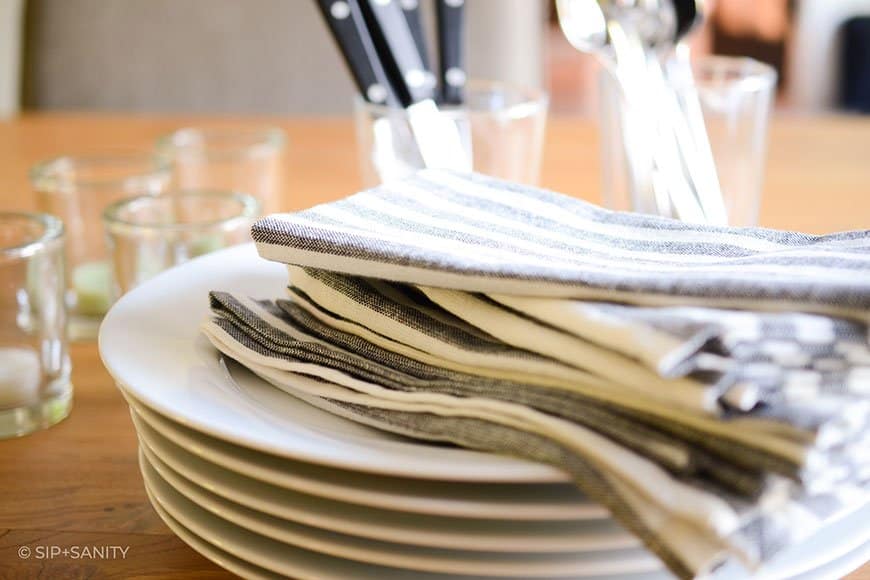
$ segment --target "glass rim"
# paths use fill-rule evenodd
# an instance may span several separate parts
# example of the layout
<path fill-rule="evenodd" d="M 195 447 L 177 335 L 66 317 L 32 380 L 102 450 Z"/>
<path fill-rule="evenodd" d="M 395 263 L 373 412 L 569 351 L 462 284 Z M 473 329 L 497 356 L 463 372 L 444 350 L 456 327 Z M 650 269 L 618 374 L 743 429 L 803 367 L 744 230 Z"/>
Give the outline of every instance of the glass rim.
<path fill-rule="evenodd" d="M 283 148 L 287 140 L 285 131 L 279 127 L 268 125 L 245 125 L 239 126 L 198 127 L 194 126 L 183 127 L 158 137 L 155 146 L 159 156 L 166 158 L 169 153 L 183 149 L 197 143 L 203 144 L 196 149 L 203 156 L 207 158 L 237 156 L 241 158 L 247 157 L 253 153 L 262 149 L 279 150 Z M 218 150 L 209 147 L 208 142 L 217 139 L 235 138 L 252 138 L 249 142 L 239 144 Z"/>
<path fill-rule="evenodd" d="M 467 114 L 486 114 L 511 119 L 530 117 L 539 112 L 546 109 L 549 104 L 549 94 L 543 89 L 511 82 L 482 79 L 469 79 L 465 85 L 465 89 L 473 93 L 497 92 L 520 96 L 518 102 L 491 109 L 480 108 L 476 109 L 461 105 L 439 105 L 439 110 L 448 117 L 456 117 Z M 363 99 L 357 92 L 354 96 L 355 107 L 368 112 L 385 117 L 398 114 L 402 114 L 403 110 L 387 105 L 371 103 Z"/>
<path fill-rule="evenodd" d="M 740 88 L 747 91 L 768 89 L 776 83 L 778 74 L 773 66 L 750 57 L 742 56 L 716 55 L 705 55 L 689 61 L 693 72 L 704 71 L 718 71 L 736 74 L 731 78 L 725 79 L 722 84 Z M 696 73 L 694 78 L 690 84 L 698 87 L 702 87 L 712 83 L 699 80 Z"/>
<path fill-rule="evenodd" d="M 11 246 L 0 246 L 0 257 L 7 259 L 26 258 L 38 253 L 51 243 L 61 240 L 64 234 L 63 222 L 57 217 L 46 213 L 3 211 L 0 214 L 0 222 L 9 219 L 16 219 L 28 221 L 40 225 L 43 229 L 41 235 L 25 242 Z"/>
<path fill-rule="evenodd" d="M 126 175 L 108 179 L 74 179 L 68 180 L 77 187 L 97 188 L 123 184 L 131 179 L 135 179 L 155 175 L 169 176 L 170 166 L 151 151 L 134 151 L 132 152 L 111 152 L 77 155 L 62 155 L 43 160 L 33 165 L 28 173 L 32 185 L 37 189 L 41 189 L 40 184 L 46 180 L 55 179 L 59 168 L 63 166 L 95 166 L 117 164 L 128 162 L 143 162 L 141 167 L 150 169 L 142 171 L 132 172 Z"/>
<path fill-rule="evenodd" d="M 151 195 L 145 194 L 119 200 L 106 207 L 102 214 L 102 221 L 108 229 L 117 229 L 159 231 L 180 231 L 220 227 L 228 227 L 240 220 L 249 220 L 259 217 L 262 207 L 261 201 L 249 194 L 232 191 L 204 190 L 187 190 Z M 163 222 L 139 222 L 121 218 L 119 214 L 123 209 L 130 205 L 169 199 L 190 198 L 188 197 L 220 199 L 238 202 L 240 209 L 238 213 L 224 218 L 182 223 L 178 222 L 167 223 Z"/>

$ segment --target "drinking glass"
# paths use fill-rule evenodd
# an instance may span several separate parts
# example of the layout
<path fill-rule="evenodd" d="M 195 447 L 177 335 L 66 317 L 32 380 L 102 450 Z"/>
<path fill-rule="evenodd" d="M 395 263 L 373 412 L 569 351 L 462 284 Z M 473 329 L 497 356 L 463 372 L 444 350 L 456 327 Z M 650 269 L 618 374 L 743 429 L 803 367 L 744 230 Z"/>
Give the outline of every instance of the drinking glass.
<path fill-rule="evenodd" d="M 64 228 L 59 218 L 44 214 L 2 212 L 0 216 L 0 438 L 19 436 L 53 425 L 68 415 L 72 402 L 71 366 L 67 350 L 64 266 Z"/>
<path fill-rule="evenodd" d="M 144 281 L 169 268 L 201 255 L 229 246 L 250 241 L 250 225 L 261 214 L 261 203 L 252 196 L 240 193 L 209 191 L 168 192 L 160 196 L 143 196 L 122 200 L 105 209 L 103 221 L 112 264 L 112 298 L 116 299 Z"/>
<path fill-rule="evenodd" d="M 155 195 L 164 192 L 169 182 L 169 169 L 150 153 L 127 153 L 98 156 L 78 157 L 59 157 L 36 165 L 31 171 L 31 182 L 36 194 L 36 202 L 40 211 L 58 216 L 62 220 L 66 233 L 67 301 L 71 316 L 69 328 L 70 336 L 73 340 L 95 338 L 100 321 L 111 304 L 110 289 L 110 272 L 103 235 L 99 225 L 102 213 L 108 205 L 120 199 L 144 194 Z"/>
<path fill-rule="evenodd" d="M 462 136 L 464 148 L 472 150 L 472 167 L 474 171 L 514 181 L 536 184 L 539 177 L 548 102 L 547 94 L 536 89 L 516 86 L 504 83 L 471 80 L 465 88 L 465 103 L 462 107 L 441 105 L 440 110 L 445 118 L 456 124 Z M 386 179 L 407 177 L 423 166 L 418 151 L 406 145 L 413 142 L 407 113 L 403 110 L 370 103 L 358 97 L 355 101 L 355 118 L 360 167 L 364 186 L 374 186 Z"/>
<path fill-rule="evenodd" d="M 692 75 L 668 79 L 669 85 L 683 102 L 694 97 L 700 103 L 701 113 L 711 149 L 729 225 L 750 226 L 757 225 L 763 181 L 769 120 L 776 74 L 772 67 L 749 58 L 710 56 L 699 58 L 691 63 Z M 626 151 L 628 137 L 622 124 L 627 106 L 619 85 L 610 71 L 603 69 L 600 78 L 600 112 L 602 155 L 602 185 L 605 204 L 614 209 L 656 213 L 658 208 L 645 203 L 644 196 L 634 195 Z"/>
<path fill-rule="evenodd" d="M 173 168 L 173 190 L 204 190 L 234 191 L 249 194 L 259 199 L 267 213 L 280 211 L 283 175 L 282 154 L 286 139 L 283 131 L 273 127 L 237 127 L 233 128 L 183 128 L 161 138 L 157 142 L 158 155 Z"/>

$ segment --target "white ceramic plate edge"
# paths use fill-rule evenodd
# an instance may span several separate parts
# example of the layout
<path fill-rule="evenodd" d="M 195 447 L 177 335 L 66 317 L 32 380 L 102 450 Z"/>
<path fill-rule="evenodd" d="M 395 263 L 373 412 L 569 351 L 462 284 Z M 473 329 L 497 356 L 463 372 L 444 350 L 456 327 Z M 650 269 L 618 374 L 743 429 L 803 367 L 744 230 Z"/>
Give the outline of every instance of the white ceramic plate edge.
<path fill-rule="evenodd" d="M 151 489 L 164 485 L 173 489 L 190 502 L 220 518 L 228 521 L 255 534 L 286 544 L 351 560 L 386 566 L 394 566 L 414 572 L 421 571 L 452 574 L 511 576 L 515 574 L 547 576 L 548 570 L 526 574 L 523 570 L 524 562 L 505 562 L 503 558 L 506 554 L 478 553 L 469 558 L 469 553 L 460 550 L 415 548 L 361 538 L 353 538 L 330 532 L 325 537 L 317 538 L 325 532 L 309 526 L 294 525 L 289 530 L 284 522 L 276 522 L 264 514 L 252 514 L 250 510 L 239 509 L 228 502 L 215 501 L 201 493 L 188 494 L 192 490 L 179 488 L 176 483 L 167 478 L 147 451 L 145 457 L 146 469 L 152 469 L 154 478 L 145 477 Z M 550 565 L 554 569 L 583 566 L 581 553 L 577 553 L 564 560 L 555 555 L 545 555 L 553 560 L 537 564 L 542 568 Z M 654 562 L 643 549 L 613 552 L 614 561 L 624 561 L 627 556 L 648 563 Z M 654 567 L 639 566 L 635 569 L 628 565 L 625 573 L 652 571 L 662 567 L 656 562 Z M 608 557 L 607 563 L 610 568 L 609 553 L 599 552 L 584 553 Z M 528 554 L 529 559 L 540 558 L 540 554 Z M 510 552 L 511 557 L 520 555 L 519 552 Z M 589 575 L 578 570 L 580 576 Z"/>
<path fill-rule="evenodd" d="M 375 489 L 346 486 L 337 481 L 324 482 L 307 478 L 294 473 L 283 473 L 257 464 L 255 459 L 230 455 L 212 445 L 206 440 L 195 439 L 179 431 L 170 419 L 147 407 L 124 390 L 124 385 L 119 385 L 130 406 L 146 423 L 172 442 L 190 450 L 203 459 L 226 469 L 273 485 L 324 498 L 371 507 L 421 514 L 484 519 L 559 521 L 611 519 L 607 509 L 587 500 L 544 503 L 517 503 L 487 500 L 487 503 L 461 498 L 456 499 L 409 493 L 398 495 Z M 445 482 L 458 485 L 490 485 L 485 482 Z M 407 486 L 414 486 L 417 482 L 426 483 L 430 480 L 408 479 Z M 379 476 L 356 472 L 357 476 L 374 478 Z M 319 469 L 335 469 L 337 473 L 345 470 L 317 465 Z M 250 453 L 263 453 L 254 449 L 241 448 Z M 212 438 L 207 434 L 196 432 L 199 437 Z M 218 439 L 222 445 L 233 445 Z M 530 485 L 560 485 L 556 484 L 525 484 Z"/>
<path fill-rule="evenodd" d="M 152 507 L 161 519 L 174 534 L 195 551 L 218 566 L 244 578 L 255 580 L 279 580 L 283 577 L 262 569 L 247 561 L 226 552 L 204 540 L 183 526 L 167 513 L 152 494 L 151 490 L 146 485 L 145 490 Z"/>
<path fill-rule="evenodd" d="M 504 535 L 492 536 L 479 529 L 472 532 L 461 528 L 470 526 L 471 519 L 446 518 L 437 524 L 432 516 L 409 516 L 401 513 L 396 523 L 394 514 L 379 509 L 344 505 L 342 521 L 341 502 L 331 507 L 335 513 L 312 514 L 306 511 L 319 509 L 311 505 L 301 509 L 298 505 L 283 505 L 278 499 L 270 497 L 265 488 L 258 494 L 253 489 L 247 491 L 236 489 L 215 475 L 208 476 L 200 473 L 189 462 L 173 456 L 178 452 L 188 453 L 184 450 L 174 451 L 145 431 L 148 427 L 144 425 L 137 428 L 141 447 L 147 448 L 151 455 L 159 458 L 173 474 L 234 504 L 289 521 L 349 535 L 388 542 L 433 548 L 471 550 L 488 552 L 505 551 L 545 553 L 562 552 L 577 552 L 579 546 L 586 545 L 586 551 L 625 550 L 640 547 L 639 542 L 627 532 L 617 528 L 614 522 L 605 523 L 610 530 L 600 535 L 593 530 L 586 532 L 566 532 L 561 536 L 541 534 L 540 528 L 546 527 L 547 522 L 535 523 L 538 529 L 528 535 Z M 244 480 L 245 476 L 237 474 L 227 474 L 234 478 Z M 249 480 L 255 486 L 269 486 L 255 480 Z M 320 503 L 330 503 L 334 501 L 317 498 Z M 454 523 L 459 526 L 455 531 L 449 527 Z M 208 468 L 221 470 L 215 465 Z M 524 521 L 514 525 L 526 525 Z M 388 525 L 385 520 L 394 520 Z M 356 512 L 351 518 L 351 510 Z"/>
<path fill-rule="evenodd" d="M 269 453 L 318 464 L 373 473 L 423 479 L 504 482 L 566 482 L 566 475 L 553 467 L 513 458 L 460 449 L 444 449 L 422 444 L 395 444 L 389 440 L 370 440 L 367 447 L 356 442 L 322 436 L 316 449 L 288 439 L 286 429 L 275 426 L 283 420 L 273 414 L 274 424 L 268 421 L 269 405 L 256 410 L 243 398 L 237 384 L 219 392 L 209 388 L 207 397 L 185 382 L 193 380 L 196 373 L 207 374 L 200 381 L 234 381 L 226 372 L 220 375 L 197 360 L 197 341 L 206 341 L 199 334 L 199 326 L 208 314 L 207 294 L 211 290 L 227 290 L 263 298 L 281 296 L 286 285 L 286 268 L 259 258 L 252 243 L 211 253 L 161 273 L 124 295 L 108 312 L 100 328 L 99 352 L 105 366 L 116 382 L 125 385 L 133 395 L 148 406 L 181 424 L 220 439 Z M 262 390 L 273 401 L 286 401 L 289 395 L 271 387 Z M 218 359 L 217 352 L 210 348 L 212 366 Z M 396 461 L 395 451 L 403 450 L 402 461 Z M 251 379 L 245 375 L 236 378 L 243 382 Z M 217 416 L 234 419 L 218 421 Z M 444 470 L 445 461 L 452 469 Z M 134 338 L 131 328 L 138 330 Z"/>

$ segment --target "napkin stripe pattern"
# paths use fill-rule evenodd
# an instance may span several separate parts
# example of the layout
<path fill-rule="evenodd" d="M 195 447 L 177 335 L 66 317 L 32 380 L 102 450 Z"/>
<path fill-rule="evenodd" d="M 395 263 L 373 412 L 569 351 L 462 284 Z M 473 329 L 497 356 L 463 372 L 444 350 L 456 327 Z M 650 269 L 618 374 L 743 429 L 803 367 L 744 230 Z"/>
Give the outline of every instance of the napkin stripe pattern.
<path fill-rule="evenodd" d="M 228 296 L 213 295 L 217 312 L 222 317 L 204 329 L 214 344 L 227 355 L 244 361 L 247 366 L 277 386 L 292 392 L 299 389 L 359 416 L 368 424 L 426 439 L 448 441 L 478 449 L 500 452 L 557 465 L 571 473 L 586 494 L 605 505 L 677 574 L 687 578 L 697 572 L 699 563 L 712 561 L 719 552 L 746 550 L 764 559 L 819 526 L 823 520 L 846 509 L 848 504 L 837 494 L 821 494 L 798 498 L 785 504 L 774 486 L 769 490 L 772 497 L 780 496 L 780 501 L 768 501 L 768 510 L 760 511 L 744 500 L 704 483 L 689 479 L 707 498 L 710 517 L 722 508 L 715 507 L 718 498 L 731 498 L 731 506 L 740 516 L 738 527 L 719 539 L 703 535 L 691 547 L 670 545 L 671 534 L 675 534 L 684 541 L 687 536 L 703 533 L 696 523 L 668 517 L 665 529 L 653 527 L 641 514 L 661 509 L 631 490 L 631 484 L 613 475 L 571 448 L 564 448 L 557 439 L 537 433 L 534 424 L 488 414 L 469 399 L 462 397 L 451 407 L 440 407 L 446 399 L 427 398 L 429 405 L 400 404 L 402 398 L 362 397 L 352 395 L 336 384 L 331 384 L 319 366 L 285 366 L 281 361 L 292 364 L 299 359 L 281 352 L 268 343 L 281 335 L 271 323 L 263 327 L 253 309 L 239 310 L 241 302 Z M 657 493 L 693 504 L 689 498 L 676 490 L 669 491 L 660 489 Z M 247 325 L 261 326 L 260 342 L 252 338 L 258 333 L 250 326 L 244 331 L 237 325 L 243 317 Z M 801 524 L 797 529 L 785 514 L 799 514 Z M 260 304 L 270 317 L 280 315 L 273 306 Z M 328 375 L 358 389 L 360 383 Z M 699 503 L 687 513 L 701 518 Z M 337 387 L 322 393 L 316 385 Z M 729 530 L 734 524 L 722 523 L 722 513 L 716 519 Z M 231 314 L 222 305 L 230 305 L 237 314 Z M 632 453 L 623 449 L 623 462 Z M 341 359 L 341 352 L 336 349 L 333 359 Z M 224 340 L 213 328 L 223 331 Z M 300 379 L 309 374 L 308 382 Z"/>
<path fill-rule="evenodd" d="M 723 485 L 749 493 L 758 493 L 761 487 L 759 469 L 805 480 L 808 485 L 821 475 L 831 482 L 826 463 L 807 471 L 805 447 L 814 445 L 813 438 L 789 428 L 788 424 L 759 425 L 738 418 L 724 428 L 712 421 L 700 421 L 653 406 L 627 406 L 596 397 L 594 392 L 572 392 L 509 381 L 486 379 L 433 366 L 388 351 L 350 334 L 331 329 L 291 301 L 278 301 L 279 307 L 249 302 L 247 306 L 227 293 L 212 293 L 212 308 L 267 347 L 284 356 L 338 370 L 393 389 L 443 392 L 460 396 L 486 397 L 528 405 L 605 431 L 631 448 L 660 458 L 671 469 L 685 474 L 700 473 Z M 242 343 L 246 334 L 228 328 L 229 322 L 218 320 L 218 324 Z M 866 423 L 866 416 L 859 415 L 854 425 L 859 436 Z M 296 331 L 296 337 L 289 336 L 278 327 Z M 262 320 L 271 311 L 272 323 Z"/>
<path fill-rule="evenodd" d="M 258 221 L 251 231 L 262 256 L 278 261 L 389 280 L 420 283 L 463 290 L 485 290 L 530 296 L 614 296 L 607 291 L 624 291 L 632 301 L 647 302 L 677 297 L 692 297 L 725 303 L 741 302 L 775 310 L 798 300 L 806 310 L 847 312 L 865 319 L 870 302 L 870 237 L 865 231 L 816 236 L 752 228 L 738 229 L 684 224 L 667 219 L 608 211 L 546 191 L 510 184 L 482 176 L 461 177 L 444 172 L 426 170 L 407 181 L 387 185 L 299 213 L 270 216 Z M 436 211 L 443 227 L 434 227 L 428 216 Z M 555 245 L 552 239 L 556 234 L 563 235 Z M 428 269 L 428 280 L 418 277 Z"/>
<path fill-rule="evenodd" d="M 760 470 L 746 467 L 735 469 L 704 450 L 692 447 L 675 437 L 652 427 L 646 427 L 594 399 L 554 389 L 536 388 L 521 383 L 488 379 L 468 375 L 421 363 L 383 349 L 353 335 L 330 329 L 291 301 L 279 301 L 276 306 L 270 303 L 243 303 L 229 294 L 212 292 L 212 309 L 223 317 L 214 322 L 236 340 L 255 350 L 250 341 L 255 337 L 258 345 L 269 350 L 272 356 L 323 365 L 396 390 L 436 392 L 468 397 L 485 397 L 521 404 L 573 420 L 605 434 L 637 452 L 654 458 L 674 472 L 679 472 L 688 477 L 699 473 L 729 489 L 748 495 L 758 495 L 763 485 Z M 261 318 L 268 312 L 299 332 L 294 338 Z M 308 341 L 299 341 L 299 336 L 305 336 Z"/>
<path fill-rule="evenodd" d="M 532 343 L 512 344 L 492 335 L 472 334 L 465 329 L 472 326 L 460 318 L 459 312 L 445 310 L 431 294 L 435 289 L 421 289 L 414 297 L 404 296 L 405 300 L 417 300 L 412 303 L 402 303 L 384 293 L 385 285 L 395 295 L 402 293 L 400 285 L 374 284 L 368 281 L 313 269 L 304 270 L 291 268 L 290 277 L 294 286 L 305 285 L 301 290 L 310 298 L 315 291 L 320 297 L 332 292 L 336 296 L 329 302 L 335 307 L 352 304 L 357 305 L 369 326 L 383 319 L 383 326 L 377 326 L 382 333 L 398 327 L 403 331 L 412 330 L 428 337 L 428 342 L 414 341 L 418 348 L 432 347 L 438 343 L 447 343 L 465 352 L 464 358 L 480 366 L 495 365 L 501 368 L 534 372 L 547 376 L 589 381 L 605 379 L 624 389 L 641 390 L 670 402 L 714 412 L 715 393 L 705 385 L 687 380 L 667 381 L 637 362 L 610 349 L 603 349 L 578 337 L 570 336 L 557 330 L 550 330 L 535 322 L 523 321 L 536 335 Z M 436 307 L 441 313 L 439 320 L 422 313 L 421 304 L 431 312 Z M 541 349 L 544 332 L 552 343 L 548 349 Z M 487 305 L 500 312 L 503 308 L 496 304 Z M 343 311 L 343 316 L 352 316 L 350 309 Z M 448 316 L 457 322 L 444 322 Z M 514 317 L 505 311 L 503 316 Z"/>
<path fill-rule="evenodd" d="M 860 398 L 860 392 L 843 393 L 841 372 L 821 373 L 800 366 L 791 372 L 758 377 L 751 383 L 754 387 L 753 405 L 760 401 L 772 403 L 764 408 L 765 416 L 779 421 L 778 429 L 800 437 L 809 435 L 788 429 L 791 423 L 817 432 L 820 447 L 824 442 L 841 442 L 865 427 L 870 419 L 870 404 Z M 396 304 L 367 281 L 309 269 L 290 268 L 291 281 L 306 286 L 304 291 L 293 285 L 291 292 L 298 304 L 311 308 L 334 309 L 345 319 L 355 319 L 380 333 L 401 332 L 403 341 L 423 349 L 442 352 L 433 340 L 446 335 L 451 344 L 458 344 L 457 335 L 451 335 L 452 326 L 446 325 L 428 315 L 424 317 L 411 306 Z M 646 400 L 650 403 L 685 404 L 685 397 L 669 397 L 668 385 L 641 376 L 634 390 L 626 390 L 631 381 L 622 384 L 587 374 L 565 374 L 563 367 L 531 365 L 531 358 L 525 358 L 520 365 L 512 364 L 514 356 L 531 357 L 528 351 L 512 351 L 504 345 L 500 353 L 511 357 L 495 359 L 497 366 L 517 371 L 532 368 L 540 375 L 571 380 L 558 383 L 565 388 L 575 390 L 585 386 L 595 392 L 606 391 L 612 403 L 624 408 Z M 747 353 L 757 353 L 758 364 L 752 365 L 749 357 L 718 358 L 729 365 L 733 390 L 745 390 L 757 368 L 781 368 L 764 361 L 761 357 L 781 340 L 779 334 L 768 338 L 759 334 L 753 338 L 754 346 L 744 343 Z M 766 328 L 788 332 L 793 326 L 789 321 L 802 318 L 794 314 L 761 314 L 759 319 L 745 313 L 718 311 L 723 319 L 737 319 L 745 324 L 735 324 L 730 335 L 745 331 L 747 319 L 760 331 Z M 830 409 L 816 412 L 803 403 L 815 393 L 828 393 L 833 402 L 849 402 L 840 407 L 854 418 L 844 422 L 833 422 Z M 623 372 L 631 361 L 624 358 L 614 360 L 599 352 L 600 359 Z M 727 433 L 714 440 L 702 429 L 698 445 L 720 445 L 721 438 L 730 441 Z M 844 342 L 859 325 L 845 322 L 841 325 L 828 325 L 822 328 L 841 327 Z M 466 360 L 477 361 L 478 369 L 488 366 L 480 350 L 471 350 Z M 667 421 L 673 425 L 670 429 L 684 428 L 683 416 L 670 414 Z M 406 334 L 409 327 L 433 339 L 423 343 Z M 526 333 L 540 343 L 541 329 L 529 328 Z M 470 309 L 467 304 L 452 314 L 444 313 L 441 318 L 462 314 Z M 713 318 L 714 313 L 694 309 L 694 316 Z M 703 398 L 703 385 L 687 385 L 689 391 L 694 390 Z M 436 289 L 423 289 L 415 295 L 428 302 L 426 295 Z M 621 323 L 632 322 L 631 329 L 637 330 L 636 317 L 626 317 Z M 779 471 L 779 457 L 764 467 Z M 741 447 L 739 461 L 753 458 Z M 659 318 L 676 317 L 668 309 Z M 540 384 L 536 377 L 525 377 L 526 381 Z M 323 290 L 336 292 L 336 296 L 324 295 Z M 474 344 L 467 341 L 462 345 L 471 348 Z M 431 312 L 434 305 L 429 304 L 426 308 Z M 670 389 L 681 387 L 676 382 Z M 850 373 L 860 372 L 856 366 Z M 717 349 L 723 356 L 727 351 Z M 794 476 L 793 469 L 785 471 Z"/>
<path fill-rule="evenodd" d="M 238 342 L 222 341 L 212 327 L 207 325 L 204 329 L 214 345 L 228 356 L 245 361 L 245 365 L 265 379 L 293 394 L 324 408 L 336 407 L 345 411 L 343 415 L 352 416 L 364 423 L 397 433 L 434 441 L 450 442 L 477 449 L 510 454 L 538 461 L 551 461 L 560 466 L 565 462 L 583 491 L 593 499 L 604 505 L 675 571 L 686 577 L 690 575 L 689 568 L 679 557 L 675 556 L 659 531 L 647 526 L 615 489 L 615 482 L 578 455 L 562 449 L 557 443 L 532 431 L 481 419 L 475 416 L 475 411 L 457 407 L 447 419 L 440 414 L 445 411 L 429 412 L 430 406 L 418 406 L 416 411 L 410 411 L 408 406 L 397 406 L 381 400 L 369 398 L 368 404 L 361 404 L 358 396 L 342 396 L 333 389 L 328 396 L 323 396 L 318 387 L 334 386 L 320 378 L 286 372 L 286 382 L 276 378 L 276 374 L 252 361 L 251 352 L 264 358 L 271 357 L 270 351 L 257 343 L 246 340 L 244 333 L 234 335 Z M 724 547 L 717 545 L 713 549 L 718 552 Z"/>
<path fill-rule="evenodd" d="M 288 265 L 287 298 L 267 301 L 215 292 L 211 296 L 213 317 L 202 329 L 214 346 L 281 390 L 335 414 L 388 431 L 551 463 L 567 471 L 590 497 L 605 505 L 679 576 L 705 575 L 722 563 L 741 559 L 751 568 L 870 499 L 870 243 L 870 230 L 820 236 L 763 229 L 693 225 L 658 217 L 608 211 L 558 194 L 479 176 L 427 170 L 406 181 L 392 183 L 298 213 L 274 215 L 258 221 L 252 231 L 260 256 Z"/>

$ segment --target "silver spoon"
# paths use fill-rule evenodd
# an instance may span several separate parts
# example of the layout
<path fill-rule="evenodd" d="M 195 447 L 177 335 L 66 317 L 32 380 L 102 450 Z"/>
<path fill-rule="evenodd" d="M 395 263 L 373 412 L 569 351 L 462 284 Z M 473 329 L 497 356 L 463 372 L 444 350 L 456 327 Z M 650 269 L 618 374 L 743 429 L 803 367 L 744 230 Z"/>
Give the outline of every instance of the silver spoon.
<path fill-rule="evenodd" d="M 576 49 L 595 55 L 616 79 L 629 107 L 620 107 L 624 146 L 636 207 L 651 209 L 662 215 L 673 215 L 674 210 L 681 219 L 694 222 L 725 223 L 726 216 L 697 96 L 690 92 L 681 99 L 666 84 L 661 61 L 674 50 L 675 46 L 702 18 L 704 0 L 556 0 L 559 19 L 565 36 Z M 691 79 L 691 70 L 686 62 L 676 62 L 681 77 Z"/>

